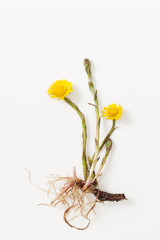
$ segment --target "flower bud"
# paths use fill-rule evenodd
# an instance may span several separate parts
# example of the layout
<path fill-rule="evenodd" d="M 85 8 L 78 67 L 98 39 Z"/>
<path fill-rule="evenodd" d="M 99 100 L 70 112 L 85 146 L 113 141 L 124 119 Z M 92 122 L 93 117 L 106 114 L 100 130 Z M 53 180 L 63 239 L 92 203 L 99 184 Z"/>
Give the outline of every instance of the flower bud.
<path fill-rule="evenodd" d="M 91 77 L 91 61 L 90 63 L 89 59 L 84 59 L 84 63 L 85 69 L 87 73 L 89 78 Z"/>

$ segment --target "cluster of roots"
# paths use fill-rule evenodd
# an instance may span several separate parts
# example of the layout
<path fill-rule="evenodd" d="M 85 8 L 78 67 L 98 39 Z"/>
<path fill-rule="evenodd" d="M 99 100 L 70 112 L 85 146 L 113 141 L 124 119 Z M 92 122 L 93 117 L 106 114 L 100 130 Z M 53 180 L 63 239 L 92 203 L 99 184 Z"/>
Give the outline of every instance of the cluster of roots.
<path fill-rule="evenodd" d="M 89 215 L 92 211 L 93 212 L 95 213 L 94 209 L 96 205 L 97 202 L 103 203 L 105 201 L 117 201 L 117 202 L 126 198 L 124 194 L 113 194 L 102 191 L 94 184 L 91 184 L 84 192 L 83 188 L 86 182 L 80 179 L 74 174 L 74 176 L 72 177 L 62 177 L 55 175 L 50 175 L 48 178 L 49 181 L 48 184 L 49 185 L 47 190 L 45 190 L 41 188 L 42 190 L 47 192 L 48 195 L 52 193 L 53 195 L 54 193 L 55 197 L 49 204 L 46 204 L 42 203 L 38 205 L 42 205 L 54 207 L 60 204 L 61 206 L 62 204 L 65 208 L 64 215 L 64 221 L 71 227 L 75 228 L 79 230 L 83 230 L 87 228 L 88 227 L 90 223 Z M 73 223 L 75 219 L 80 218 L 78 217 L 83 217 L 87 222 L 84 227 L 79 227 L 74 225 Z M 31 180 L 29 172 L 29 177 L 32 184 L 35 185 Z"/>

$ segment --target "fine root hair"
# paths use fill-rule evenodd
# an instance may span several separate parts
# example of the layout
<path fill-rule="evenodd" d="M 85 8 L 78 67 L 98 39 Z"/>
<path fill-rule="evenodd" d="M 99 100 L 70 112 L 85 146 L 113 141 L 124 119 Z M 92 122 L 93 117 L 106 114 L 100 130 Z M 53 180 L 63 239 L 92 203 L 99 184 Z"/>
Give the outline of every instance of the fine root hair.
<path fill-rule="evenodd" d="M 47 189 L 42 188 L 33 183 L 31 179 L 31 175 L 29 170 L 27 170 L 29 175 L 29 179 L 32 184 L 33 185 L 37 187 L 41 190 L 45 191 L 48 196 L 54 196 L 50 203 L 41 203 L 37 205 L 41 206 L 39 205 L 54 207 L 58 205 L 60 205 L 64 207 L 64 220 L 69 226 L 74 228 L 78 230 L 83 230 L 87 228 L 89 226 L 90 222 L 89 216 L 91 212 L 95 213 L 94 209 L 96 205 L 97 202 L 101 202 L 98 199 L 98 192 L 96 197 L 91 193 L 88 191 L 83 191 L 82 189 L 84 185 L 84 181 L 78 178 L 77 177 L 75 172 L 74 171 L 73 177 L 61 177 L 57 175 L 53 174 L 48 176 L 48 185 Z M 79 227 L 78 225 L 74 223 L 76 219 L 81 219 L 82 217 L 85 221 L 85 225 Z"/>

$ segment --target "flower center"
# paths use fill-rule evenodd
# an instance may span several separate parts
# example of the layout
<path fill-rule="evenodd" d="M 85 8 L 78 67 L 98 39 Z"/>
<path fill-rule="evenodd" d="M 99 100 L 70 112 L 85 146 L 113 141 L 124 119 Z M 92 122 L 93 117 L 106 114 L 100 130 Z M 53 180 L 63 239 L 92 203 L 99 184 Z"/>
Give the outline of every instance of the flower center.
<path fill-rule="evenodd" d="M 117 109 L 113 109 L 110 111 L 110 115 L 113 116 L 117 115 L 118 114 L 118 110 Z"/>
<path fill-rule="evenodd" d="M 62 86 L 58 88 L 55 90 L 56 95 L 60 97 L 64 96 L 64 95 L 67 91 L 67 87 L 66 86 Z"/>

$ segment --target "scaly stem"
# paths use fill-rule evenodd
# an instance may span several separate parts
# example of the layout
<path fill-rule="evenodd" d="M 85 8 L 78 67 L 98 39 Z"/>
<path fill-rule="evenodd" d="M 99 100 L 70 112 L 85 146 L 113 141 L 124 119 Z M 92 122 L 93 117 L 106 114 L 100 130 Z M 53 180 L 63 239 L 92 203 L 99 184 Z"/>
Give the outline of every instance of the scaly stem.
<path fill-rule="evenodd" d="M 97 90 L 95 90 L 94 85 L 92 79 L 91 67 L 91 63 L 90 63 L 89 59 L 84 59 L 84 63 L 85 69 L 87 73 L 89 81 L 88 83 L 89 85 L 90 90 L 93 96 L 95 104 L 94 107 L 95 105 L 96 119 L 96 133 L 95 144 L 95 148 L 99 148 L 99 138 L 100 122 L 99 109 L 99 105 L 97 95 Z"/>
<path fill-rule="evenodd" d="M 112 140 L 110 139 L 108 139 L 106 143 L 106 152 L 104 157 L 103 158 L 99 168 L 96 174 L 95 179 L 101 175 L 101 172 L 103 167 L 106 162 L 106 160 L 112 147 Z"/>
<path fill-rule="evenodd" d="M 87 133 L 87 129 L 84 115 L 80 110 L 76 104 L 72 102 L 69 98 L 65 97 L 64 99 L 66 103 L 67 103 L 77 112 L 80 117 L 82 121 L 82 129 L 83 127 L 82 134 L 83 145 L 82 156 L 82 165 L 83 169 L 84 179 L 85 180 L 87 179 L 87 175 L 88 169 L 86 155 L 86 149 Z"/>
<path fill-rule="evenodd" d="M 92 80 L 91 65 L 91 61 L 90 63 L 89 59 L 84 59 L 84 63 L 85 69 L 87 73 L 89 81 L 88 84 L 89 84 L 89 88 L 93 96 L 95 104 L 94 103 L 95 108 L 96 118 L 96 131 L 95 144 L 95 148 L 96 158 L 93 164 L 93 160 L 92 158 L 90 162 L 89 160 L 90 169 L 91 167 L 90 172 L 92 172 L 91 177 L 92 178 L 96 177 L 95 176 L 95 173 L 93 169 L 95 168 L 95 165 L 97 161 L 99 149 L 99 137 L 100 127 L 100 123 L 99 106 L 97 94 L 97 90 L 95 90 L 94 85 Z M 87 181 L 90 181 L 90 177 Z M 90 173 L 89 174 L 90 176 Z"/>
<path fill-rule="evenodd" d="M 116 129 L 115 124 L 115 120 L 113 120 L 111 129 L 110 130 L 108 134 L 107 134 L 99 148 L 99 152 L 100 152 L 107 141 L 115 129 Z M 92 161 L 93 161 L 95 154 L 94 152 L 94 155 L 92 157 Z"/>
<path fill-rule="evenodd" d="M 92 158 L 92 163 L 89 174 L 87 179 L 86 184 L 84 188 L 84 190 L 87 189 L 87 188 L 92 181 L 93 177 L 93 173 L 97 162 L 98 160 L 98 155 L 101 150 L 103 147 L 107 142 L 109 138 L 115 129 L 115 120 L 113 120 L 112 126 L 109 132 L 105 138 L 104 139 L 102 143 L 98 149 L 97 148 Z"/>
<path fill-rule="evenodd" d="M 91 166 L 87 180 L 85 186 L 84 185 L 83 190 L 86 190 L 91 183 L 94 176 L 93 175 L 96 164 L 98 160 L 99 148 L 97 149 L 96 150 L 93 161 Z"/>
<path fill-rule="evenodd" d="M 110 130 L 106 137 L 104 139 L 101 145 L 100 146 L 100 152 L 101 150 L 105 144 L 108 140 L 111 135 L 116 128 L 115 127 L 115 120 L 113 120 L 111 129 Z"/>

